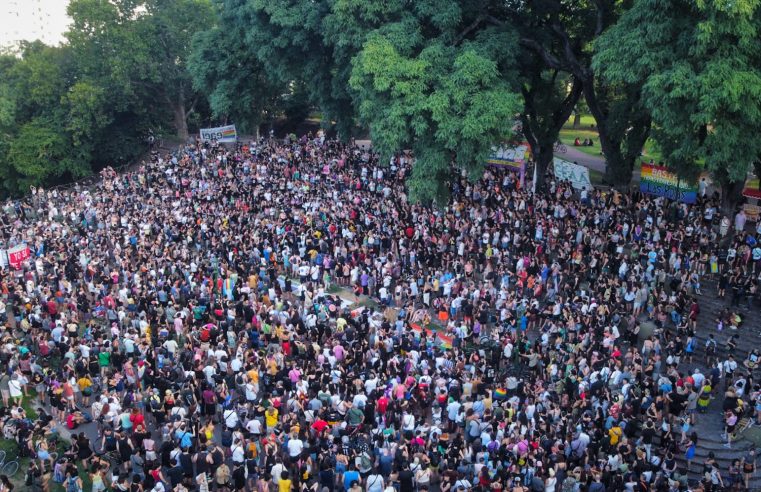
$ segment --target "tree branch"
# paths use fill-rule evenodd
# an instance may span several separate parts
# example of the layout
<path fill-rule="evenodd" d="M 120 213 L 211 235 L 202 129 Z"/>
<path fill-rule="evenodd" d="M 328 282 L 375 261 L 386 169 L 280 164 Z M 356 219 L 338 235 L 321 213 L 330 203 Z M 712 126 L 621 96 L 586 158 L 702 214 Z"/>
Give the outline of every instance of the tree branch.
<path fill-rule="evenodd" d="M 558 58 L 554 55 L 550 53 L 537 41 L 529 38 L 521 38 L 519 42 L 522 45 L 530 49 L 540 56 L 546 65 L 550 68 L 570 72 L 570 68 Z"/>
<path fill-rule="evenodd" d="M 556 122 L 560 122 L 561 128 L 563 123 L 564 123 L 568 120 L 582 93 L 583 85 L 580 80 L 573 76 L 573 80 L 571 89 L 566 97 L 558 107 L 553 116 L 553 120 Z"/>
<path fill-rule="evenodd" d="M 589 70 L 580 64 L 574 52 L 570 38 L 564 28 L 558 23 L 552 23 L 552 29 L 561 41 L 563 48 L 563 55 L 570 72 L 583 80 L 587 80 Z"/>
<path fill-rule="evenodd" d="M 465 38 L 469 34 L 479 26 L 479 24 L 485 20 L 487 16 L 485 14 L 481 14 L 469 25 L 455 38 L 454 42 L 454 46 L 458 46 Z"/>

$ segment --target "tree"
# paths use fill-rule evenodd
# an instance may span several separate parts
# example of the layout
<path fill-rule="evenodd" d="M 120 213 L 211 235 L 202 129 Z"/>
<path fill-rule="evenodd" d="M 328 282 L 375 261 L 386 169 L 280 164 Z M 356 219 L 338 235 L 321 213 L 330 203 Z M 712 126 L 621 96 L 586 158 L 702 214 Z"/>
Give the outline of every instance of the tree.
<path fill-rule="evenodd" d="M 413 149 L 416 159 L 409 185 L 411 197 L 422 202 L 446 203 L 452 165 L 467 171 L 472 178 L 479 178 L 492 145 L 511 138 L 515 119 L 520 110 L 520 96 L 512 90 L 508 69 L 513 67 L 510 45 L 516 46 L 516 39 L 508 29 L 500 26 L 488 26 L 476 31 L 471 26 L 477 25 L 478 12 L 468 12 L 468 2 L 461 3 L 441 1 L 422 2 L 410 9 L 401 4 L 398 12 L 384 11 L 384 17 L 396 18 L 369 32 L 360 53 L 353 60 L 350 84 L 356 98 L 359 116 L 370 128 L 374 146 L 387 156 L 401 149 Z M 356 5 L 355 15 L 365 13 L 362 7 Z M 344 17 L 343 22 L 356 27 L 351 18 Z"/>
<path fill-rule="evenodd" d="M 581 83 L 583 96 L 598 125 L 599 138 L 603 154 L 606 158 L 608 180 L 617 185 L 628 186 L 635 163 L 648 136 L 650 128 L 649 115 L 641 103 L 641 87 L 635 85 L 609 84 L 604 78 L 600 79 L 592 68 L 593 49 L 596 39 L 618 19 L 627 4 L 610 0 L 597 0 L 578 2 L 563 2 L 559 0 L 548 0 L 519 5 L 513 12 L 522 25 L 521 45 L 540 58 L 548 69 L 557 70 L 573 75 L 575 81 Z M 496 22 L 505 22 L 501 19 L 492 19 Z"/>
<path fill-rule="evenodd" d="M 195 109 L 201 95 L 192 90 L 191 79 L 186 65 L 191 49 L 191 39 L 195 33 L 212 26 L 213 12 L 209 0 L 115 0 L 107 2 L 99 0 L 73 0 L 67 8 L 73 24 L 66 36 L 76 56 L 80 72 L 117 95 L 116 108 L 152 112 L 154 121 L 170 120 L 179 138 L 186 139 L 188 135 L 187 118 Z M 172 118 L 164 117 L 168 113 Z"/>
<path fill-rule="evenodd" d="M 259 125 L 278 105 L 279 98 L 287 90 L 283 81 L 275 80 L 256 55 L 256 51 L 246 41 L 247 24 L 251 21 L 245 17 L 250 13 L 245 0 L 227 0 L 218 4 L 218 24 L 206 31 L 197 33 L 193 40 L 191 53 L 188 62 L 194 88 L 207 96 L 214 117 L 220 119 L 230 119 L 240 125 L 242 129 L 257 132 Z"/>
<path fill-rule="evenodd" d="M 40 118 L 32 121 L 22 126 L 10 145 L 8 152 L 8 160 L 13 166 L 15 173 L 15 180 L 20 189 L 25 190 L 32 185 L 37 186 L 47 183 L 51 177 L 59 177 L 67 175 L 70 179 L 86 176 L 89 172 L 89 166 L 73 148 L 66 134 L 60 129 L 55 121 L 47 121 Z"/>
<path fill-rule="evenodd" d="M 525 81 L 521 89 L 523 97 L 523 110 L 521 114 L 522 132 L 531 147 L 536 168 L 536 189 L 543 187 L 546 172 L 554 158 L 554 146 L 558 139 L 559 133 L 579 99 L 582 91 L 582 84 L 573 77 L 565 76 L 557 70 L 545 70 L 541 64 L 534 64 L 532 73 L 524 75 Z"/>
<path fill-rule="evenodd" d="M 268 75 L 274 80 L 279 81 L 287 88 L 291 82 L 304 81 L 308 89 L 310 103 L 319 108 L 322 114 L 322 125 L 327 128 L 335 127 L 340 137 L 345 140 L 355 133 L 355 109 L 348 85 L 351 67 L 351 57 L 357 52 L 350 46 L 341 46 L 334 42 L 334 31 L 330 26 L 333 5 L 337 0 L 283 0 L 275 2 L 267 0 L 248 0 L 241 10 L 241 27 L 246 33 L 246 43 L 268 70 Z"/>
<path fill-rule="evenodd" d="M 705 2 L 640 0 L 622 16 L 621 21 L 599 40 L 595 66 L 602 75 L 614 83 L 642 86 L 642 103 L 652 115 L 655 137 L 662 151 L 665 162 L 681 176 L 693 180 L 703 167 L 711 170 L 724 188 L 725 207 L 731 208 L 737 201 L 748 170 L 761 159 L 761 79 L 761 12 L 756 2 L 745 0 L 730 2 Z"/>

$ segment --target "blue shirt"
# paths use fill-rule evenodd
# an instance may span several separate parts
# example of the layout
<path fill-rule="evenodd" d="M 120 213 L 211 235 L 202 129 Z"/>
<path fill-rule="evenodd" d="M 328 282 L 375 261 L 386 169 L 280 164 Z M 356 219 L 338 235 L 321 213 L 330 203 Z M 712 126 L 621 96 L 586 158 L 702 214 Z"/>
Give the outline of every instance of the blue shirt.
<path fill-rule="evenodd" d="M 192 445 L 192 438 L 193 436 L 191 432 L 182 429 L 178 429 L 175 433 L 175 437 L 180 441 L 180 448 L 190 448 Z"/>
<path fill-rule="evenodd" d="M 344 483 L 344 489 L 348 491 L 351 487 L 352 482 L 356 480 L 359 484 L 360 474 L 355 470 L 346 471 L 343 475 Z"/>

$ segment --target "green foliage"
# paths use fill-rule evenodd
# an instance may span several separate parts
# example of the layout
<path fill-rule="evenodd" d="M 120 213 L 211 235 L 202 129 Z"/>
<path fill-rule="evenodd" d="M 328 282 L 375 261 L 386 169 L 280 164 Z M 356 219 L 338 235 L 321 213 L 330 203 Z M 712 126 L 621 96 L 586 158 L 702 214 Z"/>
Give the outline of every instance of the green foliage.
<path fill-rule="evenodd" d="M 249 131 L 253 133 L 262 121 L 271 116 L 283 91 L 284 83 L 273 78 L 263 63 L 257 58 L 255 50 L 247 43 L 246 36 L 247 29 L 245 23 L 247 9 L 245 0 L 230 0 L 219 5 L 217 25 L 208 30 L 197 33 L 193 40 L 191 54 L 188 61 L 188 66 L 192 77 L 193 87 L 207 97 L 214 117 L 220 120 L 227 118 L 240 126 L 241 131 Z"/>
<path fill-rule="evenodd" d="M 666 163 L 685 178 L 694 178 L 701 169 L 700 159 L 704 158 L 707 169 L 720 172 L 721 177 L 729 181 L 742 181 L 753 164 L 761 158 L 761 141 L 757 138 L 761 130 L 761 14 L 757 1 L 705 2 L 639 0 L 622 18 L 619 23 L 599 40 L 595 67 L 605 77 L 614 83 L 642 85 L 642 103 L 652 115 L 654 127 L 653 133 Z"/>
<path fill-rule="evenodd" d="M 12 164 L 16 183 L 22 189 L 26 189 L 31 185 L 38 186 L 45 183 L 52 177 L 58 177 L 67 174 L 73 178 L 79 178 L 88 174 L 87 164 L 79 160 L 76 150 L 72 146 L 65 133 L 58 127 L 56 122 L 42 119 L 35 119 L 21 127 L 18 134 L 11 143 L 8 152 L 8 160 Z"/>
<path fill-rule="evenodd" d="M 388 21 L 366 35 L 366 40 L 353 61 L 349 83 L 356 101 L 359 116 L 370 128 L 374 146 L 386 156 L 401 149 L 413 149 L 417 159 L 409 186 L 412 199 L 427 202 L 445 203 L 452 164 L 467 171 L 472 178 L 479 177 L 491 146 L 511 137 L 513 122 L 520 109 L 520 97 L 511 89 L 509 74 L 502 67 L 511 67 L 505 53 L 517 41 L 503 30 L 494 30 L 468 40 L 457 36 L 471 21 L 463 21 L 459 4 L 447 2 L 422 2 L 411 12 L 400 5 L 398 11 L 393 10 L 393 2 L 383 9 L 347 1 L 339 4 L 344 10 L 339 13 L 339 19 L 356 40 L 357 25 L 382 18 Z"/>
<path fill-rule="evenodd" d="M 26 192 L 29 185 L 51 185 L 86 175 L 107 165 L 124 164 L 145 149 L 144 137 L 150 127 L 159 132 L 171 126 L 181 135 L 187 135 L 187 121 L 201 95 L 192 90 L 186 63 L 194 33 L 209 26 L 213 18 L 209 0 L 73 0 L 67 8 L 73 23 L 66 35 L 67 43 L 59 47 L 52 47 L 36 42 L 22 44 L 18 57 L 4 55 L 0 56 L 0 194 L 11 195 Z"/>

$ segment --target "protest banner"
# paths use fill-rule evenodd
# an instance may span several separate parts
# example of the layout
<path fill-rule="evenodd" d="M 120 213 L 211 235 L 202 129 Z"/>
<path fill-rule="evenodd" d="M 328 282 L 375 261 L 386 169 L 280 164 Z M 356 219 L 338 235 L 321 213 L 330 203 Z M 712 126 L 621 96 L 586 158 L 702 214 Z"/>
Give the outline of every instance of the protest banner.
<path fill-rule="evenodd" d="M 640 192 L 656 196 L 664 197 L 690 204 L 695 203 L 697 196 L 697 183 L 692 184 L 680 179 L 677 175 L 669 171 L 665 167 L 652 164 L 642 162 L 641 167 Z"/>
<path fill-rule="evenodd" d="M 501 166 L 517 172 L 524 172 L 526 163 L 530 154 L 530 147 L 526 144 L 519 144 L 514 147 L 499 146 L 501 147 L 492 146 L 491 153 L 486 162 L 489 165 Z"/>
<path fill-rule="evenodd" d="M 757 176 L 752 176 L 747 179 L 743 190 L 742 195 L 746 197 L 751 198 L 761 199 L 761 180 Z"/>
<path fill-rule="evenodd" d="M 29 247 L 25 244 L 21 244 L 9 249 L 7 253 L 8 255 L 8 263 L 15 269 L 20 269 L 23 263 L 26 259 L 30 258 L 31 254 Z"/>
<path fill-rule="evenodd" d="M 215 140 L 221 143 L 233 143 L 237 141 L 237 133 L 235 125 L 228 125 L 226 126 L 203 129 L 200 130 L 200 136 L 202 141 L 208 141 Z"/>
<path fill-rule="evenodd" d="M 589 175 L 589 169 L 583 166 L 558 158 L 554 158 L 554 168 L 556 179 L 564 181 L 570 181 L 573 187 L 578 190 L 585 188 L 590 191 L 592 187 Z"/>
<path fill-rule="evenodd" d="M 7 268 L 9 263 L 8 260 L 8 255 L 6 250 L 2 249 L 0 249 L 0 269 L 5 269 Z"/>

